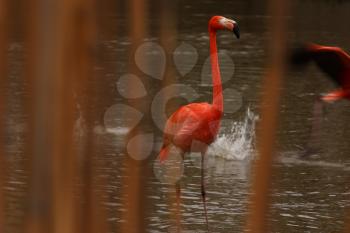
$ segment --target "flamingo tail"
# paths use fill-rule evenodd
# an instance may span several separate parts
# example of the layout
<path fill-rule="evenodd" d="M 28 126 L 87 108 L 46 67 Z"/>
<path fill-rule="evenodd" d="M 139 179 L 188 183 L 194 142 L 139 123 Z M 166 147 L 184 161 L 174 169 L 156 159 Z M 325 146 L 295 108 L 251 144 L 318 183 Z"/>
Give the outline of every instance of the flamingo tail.
<path fill-rule="evenodd" d="M 168 146 L 163 146 L 159 154 L 159 159 L 162 164 L 167 158 L 169 153 L 169 151 L 170 147 Z"/>

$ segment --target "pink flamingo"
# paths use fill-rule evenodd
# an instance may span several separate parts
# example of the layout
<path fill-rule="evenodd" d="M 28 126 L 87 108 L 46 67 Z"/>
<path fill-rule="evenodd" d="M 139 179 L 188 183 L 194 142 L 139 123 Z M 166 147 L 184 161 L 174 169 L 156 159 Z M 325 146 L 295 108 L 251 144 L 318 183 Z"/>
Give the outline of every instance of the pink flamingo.
<path fill-rule="evenodd" d="M 320 134 L 322 117 L 323 102 L 332 102 L 344 99 L 350 100 L 350 55 L 348 54 L 342 49 L 338 47 L 325 46 L 309 43 L 293 50 L 291 54 L 291 63 L 297 67 L 301 67 L 313 61 L 323 73 L 324 72 L 335 83 L 338 88 L 325 95 L 321 96 L 315 103 L 313 112 L 313 123 L 312 125 L 310 142 L 305 152 L 301 157 L 306 157 L 311 155 L 318 151 L 318 148 L 313 148 L 312 144 L 317 141 Z"/>
<path fill-rule="evenodd" d="M 210 19 L 209 24 L 210 46 L 210 56 L 212 73 L 213 91 L 213 97 L 212 104 L 208 103 L 192 103 L 181 107 L 171 115 L 166 124 L 164 134 L 163 145 L 159 155 L 160 162 L 163 162 L 167 158 L 171 145 L 175 146 L 180 149 L 182 157 L 189 152 L 201 152 L 201 184 L 202 198 L 204 206 L 205 216 L 207 225 L 208 227 L 208 223 L 206 205 L 206 198 L 204 178 L 204 157 L 208 147 L 215 139 L 218 133 L 223 113 L 223 98 L 221 78 L 219 66 L 216 39 L 216 34 L 218 30 L 225 30 L 232 31 L 238 39 L 240 36 L 238 25 L 234 20 L 228 19 L 222 16 L 215 16 Z"/>
<path fill-rule="evenodd" d="M 326 102 L 331 102 L 336 101 L 342 99 L 350 99 L 350 55 L 345 52 L 345 51 L 338 47 L 324 46 L 310 43 L 296 49 L 292 53 L 292 63 L 299 66 L 304 65 L 312 61 L 314 61 L 321 70 L 328 75 L 330 79 L 334 81 L 336 85 L 340 87 L 340 88 L 331 92 L 326 95 L 322 96 L 321 99 Z"/>

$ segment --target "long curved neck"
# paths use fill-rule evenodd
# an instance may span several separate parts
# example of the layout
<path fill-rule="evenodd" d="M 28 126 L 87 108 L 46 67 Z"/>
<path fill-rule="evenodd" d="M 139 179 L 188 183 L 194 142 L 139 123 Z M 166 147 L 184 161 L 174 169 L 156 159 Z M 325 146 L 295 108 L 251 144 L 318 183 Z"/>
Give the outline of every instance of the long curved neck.
<path fill-rule="evenodd" d="M 212 73 L 213 91 L 213 98 L 212 103 L 213 107 L 214 107 L 220 111 L 223 112 L 223 98 L 222 87 L 220 71 L 219 67 L 218 56 L 216 38 L 216 31 L 209 29 L 210 41 L 210 56 Z"/>

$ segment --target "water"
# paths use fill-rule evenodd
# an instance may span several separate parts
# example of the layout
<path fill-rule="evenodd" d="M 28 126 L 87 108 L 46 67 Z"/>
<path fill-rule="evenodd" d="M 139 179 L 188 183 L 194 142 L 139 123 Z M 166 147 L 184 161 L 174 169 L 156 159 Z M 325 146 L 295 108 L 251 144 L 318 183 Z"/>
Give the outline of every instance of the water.
<path fill-rule="evenodd" d="M 227 133 L 221 132 L 214 143 L 210 147 L 208 151 L 209 155 L 215 156 L 229 160 L 243 160 L 250 159 L 253 157 L 255 150 L 255 126 L 258 119 L 258 115 L 254 114 L 248 107 L 245 117 L 242 121 L 234 122 L 233 121 L 231 129 Z"/>
<path fill-rule="evenodd" d="M 265 20 L 269 18 L 263 1 L 204 1 L 182 1 L 179 8 L 178 37 L 179 45 L 184 42 L 190 45 L 198 56 L 197 63 L 172 65 L 178 70 L 176 83 L 184 85 L 182 95 L 186 98 L 194 98 L 198 101 L 211 101 L 211 87 L 202 79 L 208 54 L 207 19 L 214 14 L 221 14 L 235 19 L 239 22 L 242 34 L 240 41 L 233 38 L 231 34 L 221 33 L 218 38 L 219 49 L 231 58 L 219 61 L 225 76 L 225 112 L 221 130 L 217 140 L 208 151 L 208 167 L 206 171 L 208 214 L 209 222 L 212 232 L 241 232 L 246 217 L 251 174 L 251 163 L 257 156 L 255 145 L 255 125 L 258 121 L 259 103 L 267 51 L 265 46 L 271 35 Z M 347 209 L 350 207 L 349 160 L 350 145 L 346 139 L 350 137 L 350 126 L 346 123 L 350 116 L 350 103 L 343 101 L 326 106 L 319 143 L 320 151 L 317 156 L 307 159 L 298 158 L 308 141 L 312 122 L 312 110 L 315 97 L 334 88 L 315 67 L 311 66 L 303 72 L 288 72 L 284 81 L 277 144 L 277 149 L 271 193 L 272 199 L 269 221 L 273 233 L 303 232 L 342 232 Z M 118 107 L 130 104 L 118 88 L 118 80 L 128 72 L 126 53 L 130 45 L 125 26 L 127 21 L 121 9 L 115 12 L 116 7 L 105 7 L 106 12 L 101 17 L 101 31 L 99 37 L 100 62 L 95 69 L 99 79 L 93 81 L 97 91 L 97 96 L 92 107 L 96 113 L 94 125 L 84 126 L 80 118 L 77 124 L 79 137 L 84 135 L 84 127 L 94 127 L 99 163 L 95 165 L 105 181 L 105 186 L 100 188 L 105 192 L 103 204 L 107 211 L 107 221 L 114 232 L 118 232 L 117 225 L 124 210 L 121 198 L 123 168 L 122 163 L 125 153 L 125 135 L 129 131 L 127 119 L 112 109 L 118 103 Z M 23 90 L 21 68 L 23 46 L 20 40 L 10 47 L 11 67 L 11 82 L 7 92 L 11 93 L 7 145 L 10 178 L 5 188 L 7 196 L 7 216 L 9 224 L 9 232 L 18 232 L 23 222 L 27 181 L 23 163 L 25 159 L 24 146 L 25 117 L 20 109 L 22 98 L 27 95 Z M 347 24 L 350 4 L 342 1 L 297 1 L 289 17 L 289 38 L 291 43 L 298 41 L 309 41 L 340 46 L 350 52 L 350 42 Z M 205 222 L 200 192 L 200 170 L 195 156 L 186 156 L 181 180 L 182 194 L 182 228 L 190 232 L 205 232 Z M 161 182 L 152 172 L 147 183 L 147 232 L 171 232 L 169 195 L 174 192 L 174 186 Z M 153 161 L 157 156 L 162 139 L 160 129 L 152 120 L 145 121 L 145 134 L 153 147 L 147 152 L 149 167 L 153 172 Z M 151 85 L 145 84 L 145 90 L 151 99 L 155 96 L 161 81 L 146 75 Z M 146 40 L 160 43 L 155 32 L 158 27 L 154 15 L 150 15 L 148 20 L 152 26 L 151 34 Z M 137 117 L 140 111 L 122 109 Z M 118 25 L 118 38 L 115 31 Z"/>

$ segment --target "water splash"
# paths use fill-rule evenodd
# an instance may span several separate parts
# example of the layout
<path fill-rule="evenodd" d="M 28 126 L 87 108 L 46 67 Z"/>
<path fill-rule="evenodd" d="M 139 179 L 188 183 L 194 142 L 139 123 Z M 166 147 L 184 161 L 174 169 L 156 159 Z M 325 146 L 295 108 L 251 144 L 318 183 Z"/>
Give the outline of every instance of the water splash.
<path fill-rule="evenodd" d="M 253 157 L 255 152 L 255 128 L 258 117 L 252 110 L 248 107 L 243 121 L 238 121 L 234 122 L 229 133 L 224 133 L 219 135 L 216 141 L 209 147 L 208 154 L 212 156 L 220 157 L 229 160 L 244 160 L 249 159 Z"/>

